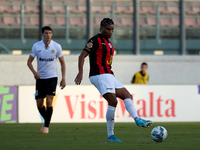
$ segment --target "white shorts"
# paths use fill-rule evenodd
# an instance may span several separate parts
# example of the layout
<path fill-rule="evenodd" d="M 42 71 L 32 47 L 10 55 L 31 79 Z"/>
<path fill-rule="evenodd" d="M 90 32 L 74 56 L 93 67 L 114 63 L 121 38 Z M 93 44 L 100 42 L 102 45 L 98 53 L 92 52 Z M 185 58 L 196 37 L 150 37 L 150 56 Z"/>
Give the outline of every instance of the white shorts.
<path fill-rule="evenodd" d="M 90 79 L 91 83 L 96 87 L 102 96 L 107 93 L 115 93 L 115 89 L 125 88 L 124 87 L 112 74 L 101 74 L 99 75 L 91 76 Z"/>

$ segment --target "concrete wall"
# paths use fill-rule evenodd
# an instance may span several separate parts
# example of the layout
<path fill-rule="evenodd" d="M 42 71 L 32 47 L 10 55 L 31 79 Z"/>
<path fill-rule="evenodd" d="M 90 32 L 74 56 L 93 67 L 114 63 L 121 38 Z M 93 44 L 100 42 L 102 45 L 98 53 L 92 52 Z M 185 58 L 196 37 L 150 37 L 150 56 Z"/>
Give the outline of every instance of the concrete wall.
<path fill-rule="evenodd" d="M 124 84 L 130 84 L 130 82 L 134 73 L 140 70 L 140 64 L 143 62 L 147 62 L 149 66 L 148 71 L 150 78 L 149 84 L 200 84 L 200 56 L 149 56 L 115 55 L 113 62 L 113 70 L 115 74 L 116 78 Z M 35 80 L 32 73 L 28 68 L 26 63 L 29 56 L 27 55 L 13 56 L 15 55 L 0 55 L 0 85 L 31 85 L 35 84 Z M 78 55 L 70 55 L 65 57 L 67 71 L 66 76 L 66 80 L 67 84 L 74 84 L 74 79 L 76 76 L 78 69 L 78 65 L 77 61 L 78 59 Z M 82 84 L 91 84 L 88 77 L 89 73 L 89 62 L 87 57 L 86 59 L 84 69 L 84 76 Z M 60 66 L 58 61 L 59 81 L 61 76 Z M 35 68 L 37 67 L 36 58 L 33 63 Z"/>

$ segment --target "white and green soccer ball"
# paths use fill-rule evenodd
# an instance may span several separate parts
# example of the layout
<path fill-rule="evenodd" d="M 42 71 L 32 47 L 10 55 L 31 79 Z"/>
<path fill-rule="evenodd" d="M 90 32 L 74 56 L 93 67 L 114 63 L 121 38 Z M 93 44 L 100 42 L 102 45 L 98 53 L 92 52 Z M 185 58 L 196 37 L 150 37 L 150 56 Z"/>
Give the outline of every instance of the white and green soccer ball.
<path fill-rule="evenodd" d="M 152 129 L 151 134 L 152 139 L 157 142 L 161 142 L 165 140 L 166 139 L 168 134 L 166 129 L 164 127 L 160 126 L 156 126 L 156 127 Z"/>

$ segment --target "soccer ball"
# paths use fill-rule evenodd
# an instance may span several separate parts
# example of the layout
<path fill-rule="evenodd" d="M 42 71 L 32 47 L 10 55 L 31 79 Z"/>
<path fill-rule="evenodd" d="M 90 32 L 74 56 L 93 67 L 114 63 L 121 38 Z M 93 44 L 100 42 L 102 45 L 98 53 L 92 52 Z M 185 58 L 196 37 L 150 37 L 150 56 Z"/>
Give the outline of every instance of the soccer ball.
<path fill-rule="evenodd" d="M 157 142 L 161 142 L 165 140 L 166 139 L 168 134 L 166 129 L 165 128 L 161 126 L 156 126 L 158 127 L 153 128 L 151 132 L 151 136 L 153 140 Z"/>

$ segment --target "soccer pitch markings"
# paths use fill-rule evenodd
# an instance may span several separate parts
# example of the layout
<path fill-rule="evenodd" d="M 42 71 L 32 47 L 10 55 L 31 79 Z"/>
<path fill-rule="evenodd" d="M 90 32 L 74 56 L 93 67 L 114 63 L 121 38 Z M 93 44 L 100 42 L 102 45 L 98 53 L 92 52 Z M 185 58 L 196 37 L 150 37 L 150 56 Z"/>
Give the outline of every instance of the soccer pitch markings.
<path fill-rule="evenodd" d="M 18 150 L 27 149 L 58 150 L 62 149 L 73 150 L 81 149 L 80 150 L 127 150 L 149 150 L 153 149 L 164 150 L 200 150 L 200 122 L 172 123 L 154 123 L 152 127 L 148 128 L 137 127 L 134 123 L 115 123 L 115 133 L 116 137 L 123 141 L 120 143 L 111 143 L 105 142 L 107 137 L 106 127 L 106 123 L 70 123 L 66 124 L 62 123 L 58 124 L 52 123 L 50 126 L 50 134 L 44 134 L 40 133 L 40 128 L 42 124 L 0 124 L 0 149 L 3 150 L 11 149 Z M 163 126 L 168 130 L 168 135 L 167 139 L 163 142 L 159 143 L 153 141 L 150 135 L 152 128 L 159 125 Z"/>

